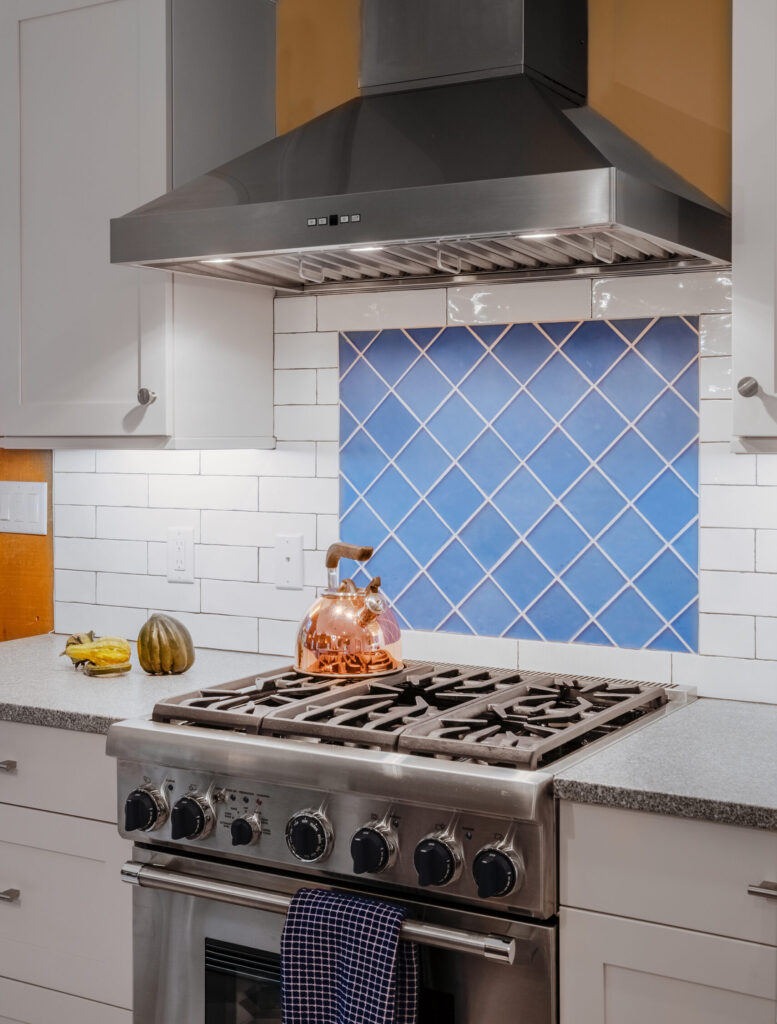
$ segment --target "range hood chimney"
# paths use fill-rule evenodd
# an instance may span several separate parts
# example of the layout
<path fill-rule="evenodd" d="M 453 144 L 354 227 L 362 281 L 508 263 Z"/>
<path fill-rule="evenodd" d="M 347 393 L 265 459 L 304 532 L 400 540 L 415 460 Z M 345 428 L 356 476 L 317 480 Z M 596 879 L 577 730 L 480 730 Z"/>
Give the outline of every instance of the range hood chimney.
<path fill-rule="evenodd" d="M 539 275 L 577 276 L 628 269 L 644 271 L 723 266 L 730 261 L 730 222 L 728 214 L 585 105 L 587 72 L 587 0 L 363 0 L 361 96 L 111 222 L 111 260 L 117 262 L 262 284 L 293 292 L 428 286 L 482 279 L 503 280 Z"/>

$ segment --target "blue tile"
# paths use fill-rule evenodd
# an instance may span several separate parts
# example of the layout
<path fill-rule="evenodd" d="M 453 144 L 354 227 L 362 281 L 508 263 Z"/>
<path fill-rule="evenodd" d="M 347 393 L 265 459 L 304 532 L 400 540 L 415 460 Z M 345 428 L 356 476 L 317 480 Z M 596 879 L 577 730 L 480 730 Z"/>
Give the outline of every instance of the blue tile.
<path fill-rule="evenodd" d="M 413 583 L 397 602 L 397 608 L 412 629 L 434 630 L 451 614 L 451 605 L 427 577 L 422 575 Z"/>
<path fill-rule="evenodd" d="M 698 493 L 699 481 L 699 463 L 698 442 L 694 442 L 672 462 L 672 466 L 692 489 L 693 491 Z"/>
<path fill-rule="evenodd" d="M 564 428 L 592 459 L 597 459 L 628 426 L 626 420 L 617 412 L 597 392 L 590 392 L 563 422 Z"/>
<path fill-rule="evenodd" d="M 578 603 L 568 594 L 560 584 L 556 583 L 527 611 L 526 616 L 546 640 L 560 642 L 569 641 L 581 628 L 589 617 Z"/>
<path fill-rule="evenodd" d="M 552 503 L 553 498 L 538 482 L 527 469 L 522 467 L 493 496 L 492 501 L 518 532 L 524 533 L 539 519 Z"/>
<path fill-rule="evenodd" d="M 558 574 L 579 554 L 589 541 L 586 535 L 578 528 L 567 514 L 559 507 L 554 507 L 526 538 L 532 547 L 551 569 Z"/>
<path fill-rule="evenodd" d="M 617 646 L 635 648 L 644 647 L 662 625 L 661 621 L 632 587 L 625 591 L 607 608 L 597 616 L 598 622 Z"/>
<path fill-rule="evenodd" d="M 590 464 L 588 460 L 560 430 L 555 430 L 540 446 L 527 463 L 540 480 L 554 495 L 559 496 L 583 473 Z"/>
<path fill-rule="evenodd" d="M 626 345 L 609 326 L 606 321 L 584 321 L 564 344 L 563 349 L 565 354 L 591 382 L 597 381 L 624 351 Z"/>
<path fill-rule="evenodd" d="M 575 642 L 600 645 L 613 646 L 611 641 L 595 623 L 590 623 L 588 626 L 574 637 Z"/>
<path fill-rule="evenodd" d="M 428 502 L 435 509 L 450 528 L 457 531 L 479 506 L 483 501 L 482 495 L 467 479 L 457 467 L 453 467 L 428 495 Z"/>
<path fill-rule="evenodd" d="M 361 499 L 341 518 L 340 527 L 340 538 L 345 543 L 363 545 L 367 544 L 377 547 L 387 536 L 386 528 Z"/>
<path fill-rule="evenodd" d="M 340 470 L 350 482 L 359 492 L 363 492 L 386 464 L 386 459 L 372 441 L 363 430 L 359 430 L 347 443 L 342 450 L 340 458 Z"/>
<path fill-rule="evenodd" d="M 518 539 L 516 532 L 506 523 L 504 518 L 490 504 L 483 507 L 459 534 L 463 542 L 486 570 L 490 570 L 493 565 L 503 557 L 509 549 Z"/>
<path fill-rule="evenodd" d="M 500 636 L 516 618 L 516 609 L 492 581 L 486 579 L 477 590 L 464 603 L 459 610 L 477 634 L 488 636 Z"/>
<path fill-rule="evenodd" d="M 527 392 L 521 392 L 499 416 L 493 423 L 493 427 L 514 452 L 521 458 L 525 457 L 553 427 L 553 422 L 533 400 Z"/>
<path fill-rule="evenodd" d="M 671 380 L 699 354 L 699 338 L 697 332 L 693 329 L 680 317 L 660 317 L 637 343 L 637 349 L 667 380 Z"/>
<path fill-rule="evenodd" d="M 507 478 L 517 465 L 516 458 L 490 428 L 471 446 L 459 460 L 460 464 L 475 481 L 487 494 L 491 494 L 496 487 Z"/>
<path fill-rule="evenodd" d="M 631 420 L 635 419 L 665 387 L 665 383 L 646 362 L 633 352 L 629 352 L 623 359 L 618 362 L 601 382 L 599 388 L 614 404 L 622 412 Z"/>
<path fill-rule="evenodd" d="M 483 577 L 482 569 L 469 554 L 458 540 L 453 540 L 425 570 L 429 576 L 453 603 L 457 604 L 472 590 Z"/>
<path fill-rule="evenodd" d="M 439 626 L 439 630 L 452 633 L 461 634 L 472 635 L 473 631 L 455 611 Z"/>
<path fill-rule="evenodd" d="M 422 564 L 426 564 L 448 541 L 452 535 L 450 531 L 430 507 L 424 501 L 408 517 L 397 530 L 397 536 Z"/>
<path fill-rule="evenodd" d="M 471 329 L 489 348 L 505 330 L 507 325 L 472 325 Z"/>
<path fill-rule="evenodd" d="M 592 467 L 564 498 L 564 507 L 593 537 L 618 515 L 625 505 L 624 500 L 597 469 Z"/>
<path fill-rule="evenodd" d="M 534 324 L 516 324 L 511 326 L 504 336 L 494 347 L 493 352 L 499 359 L 521 383 L 525 383 L 546 359 L 553 353 L 554 347 Z"/>
<path fill-rule="evenodd" d="M 698 568 L 698 546 L 699 542 L 698 537 L 699 530 L 698 525 L 698 521 L 694 521 L 680 536 L 673 541 L 672 546 L 673 550 L 696 572 Z"/>
<path fill-rule="evenodd" d="M 617 593 L 626 584 L 626 579 L 597 548 L 593 547 L 583 553 L 563 575 L 563 581 L 582 605 L 593 615 Z"/>
<path fill-rule="evenodd" d="M 579 322 L 542 322 L 541 328 L 557 345 L 561 345 L 568 336 L 579 326 Z"/>
<path fill-rule="evenodd" d="M 453 458 L 457 458 L 475 439 L 483 430 L 486 425 L 479 415 L 455 392 L 430 419 L 427 424 L 428 429 Z"/>
<path fill-rule="evenodd" d="M 687 651 L 687 648 L 669 626 L 649 644 L 647 649 L 651 650 L 670 651 Z"/>
<path fill-rule="evenodd" d="M 526 609 L 550 583 L 553 577 L 523 542 L 494 570 L 493 576 L 519 608 Z"/>
<path fill-rule="evenodd" d="M 379 576 L 381 580 L 381 588 L 390 600 L 394 601 L 418 572 L 418 567 L 413 560 L 391 536 L 375 553 L 366 564 L 367 571 L 373 576 Z"/>
<path fill-rule="evenodd" d="M 364 351 L 373 339 L 379 332 L 375 330 L 370 331 L 349 331 L 344 334 L 349 340 L 360 352 Z"/>
<path fill-rule="evenodd" d="M 421 357 L 398 384 L 396 390 L 416 415 L 425 420 L 451 391 L 451 386 L 426 357 Z"/>
<path fill-rule="evenodd" d="M 695 602 L 679 615 L 672 621 L 671 625 L 674 630 L 687 645 L 690 650 L 694 652 L 698 651 L 698 631 L 699 627 L 698 602 Z"/>
<path fill-rule="evenodd" d="M 343 515 L 359 497 L 358 493 L 351 486 L 341 473 L 339 484 L 339 504 L 340 514 Z"/>
<path fill-rule="evenodd" d="M 419 356 L 419 349 L 402 330 L 384 330 L 377 336 L 365 357 L 374 368 L 392 387 Z"/>
<path fill-rule="evenodd" d="M 451 462 L 450 458 L 426 431 L 422 429 L 412 440 L 397 458 L 397 464 L 421 493 L 425 493 L 442 474 Z"/>
<path fill-rule="evenodd" d="M 513 623 L 502 635 L 508 638 L 519 639 L 542 640 L 542 637 L 526 618 L 522 616 Z"/>
<path fill-rule="evenodd" d="M 670 470 L 666 470 L 645 492 L 636 502 L 636 507 L 650 523 L 665 539 L 670 540 L 690 522 L 698 513 L 698 500 L 693 492 Z"/>
<path fill-rule="evenodd" d="M 561 355 L 557 354 L 545 365 L 531 381 L 531 395 L 555 420 L 561 420 L 589 387 L 588 383 L 574 367 Z"/>
<path fill-rule="evenodd" d="M 465 327 L 450 327 L 445 329 L 427 350 L 427 354 L 434 364 L 456 385 L 473 367 L 485 350 L 481 342 Z"/>
<path fill-rule="evenodd" d="M 659 472 L 664 464 L 651 448 L 635 432 L 629 431 L 603 456 L 598 464 L 601 470 L 629 499 L 633 499 Z"/>
<path fill-rule="evenodd" d="M 340 408 L 340 422 L 339 429 L 340 445 L 342 446 L 346 441 L 358 427 L 358 423 L 345 408 L 341 403 Z"/>
<path fill-rule="evenodd" d="M 340 385 L 340 400 L 354 416 L 358 421 L 363 421 L 369 414 L 388 393 L 387 387 L 363 359 L 359 359 L 344 376 Z"/>
<path fill-rule="evenodd" d="M 381 519 L 392 529 L 406 516 L 419 499 L 418 494 L 393 466 L 389 466 L 365 493 L 364 497 L 373 509 L 379 514 Z"/>
<path fill-rule="evenodd" d="M 644 521 L 639 515 L 629 508 L 596 542 L 628 576 L 633 577 L 663 547 L 661 539 Z"/>
<path fill-rule="evenodd" d="M 631 318 L 627 319 L 615 319 L 608 322 L 631 342 L 635 341 L 645 330 L 652 323 L 652 318 Z"/>
<path fill-rule="evenodd" d="M 698 580 L 671 551 L 666 550 L 635 579 L 634 584 L 638 590 L 667 621 L 679 613 L 698 593 Z"/>
<path fill-rule="evenodd" d="M 698 408 L 700 396 L 699 391 L 699 360 L 697 360 L 673 383 L 676 390 L 691 404 L 694 409 Z"/>
<path fill-rule="evenodd" d="M 338 363 L 339 367 L 339 376 L 342 377 L 358 357 L 358 351 L 347 339 L 346 335 L 340 334 L 338 339 L 339 359 Z"/>
<path fill-rule="evenodd" d="M 420 424 L 416 419 L 391 393 L 365 423 L 365 429 L 375 441 L 390 457 L 394 456 L 407 442 L 417 430 Z"/>
<path fill-rule="evenodd" d="M 671 460 L 698 435 L 698 415 L 679 398 L 670 392 L 665 392 L 646 412 L 637 422 L 636 426 L 641 432 L 667 460 Z"/>
<path fill-rule="evenodd" d="M 441 331 L 443 328 L 420 328 L 409 330 L 408 332 L 413 340 L 423 349 L 427 347 Z"/>
<path fill-rule="evenodd" d="M 490 354 L 479 364 L 460 385 L 460 390 L 487 420 L 491 420 L 517 391 L 519 387 L 514 380 Z"/>

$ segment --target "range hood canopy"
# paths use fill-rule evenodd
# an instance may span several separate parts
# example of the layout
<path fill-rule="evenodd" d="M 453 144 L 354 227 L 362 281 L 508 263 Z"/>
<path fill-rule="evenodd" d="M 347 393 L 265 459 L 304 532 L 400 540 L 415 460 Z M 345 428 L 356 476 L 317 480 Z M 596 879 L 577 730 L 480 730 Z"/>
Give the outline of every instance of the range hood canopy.
<path fill-rule="evenodd" d="M 728 214 L 585 105 L 587 13 L 585 0 L 363 0 L 363 95 L 111 222 L 111 261 L 274 286 L 281 290 L 310 291 L 418 286 L 543 274 L 580 275 L 637 267 L 642 271 L 726 265 L 730 259 L 730 220 Z"/>

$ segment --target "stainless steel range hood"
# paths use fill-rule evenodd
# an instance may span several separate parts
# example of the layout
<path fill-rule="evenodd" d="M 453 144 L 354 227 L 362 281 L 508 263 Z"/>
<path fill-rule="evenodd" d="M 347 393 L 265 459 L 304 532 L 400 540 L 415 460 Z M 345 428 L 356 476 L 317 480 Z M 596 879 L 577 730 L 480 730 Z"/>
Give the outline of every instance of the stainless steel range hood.
<path fill-rule="evenodd" d="M 531 275 L 582 275 L 633 268 L 641 271 L 726 265 L 730 258 L 730 219 L 726 212 L 585 106 L 587 15 L 585 0 L 363 0 L 362 95 L 293 131 L 275 139 L 111 223 L 111 261 L 255 283 L 293 291 L 428 286 L 477 278 L 509 279 Z"/>

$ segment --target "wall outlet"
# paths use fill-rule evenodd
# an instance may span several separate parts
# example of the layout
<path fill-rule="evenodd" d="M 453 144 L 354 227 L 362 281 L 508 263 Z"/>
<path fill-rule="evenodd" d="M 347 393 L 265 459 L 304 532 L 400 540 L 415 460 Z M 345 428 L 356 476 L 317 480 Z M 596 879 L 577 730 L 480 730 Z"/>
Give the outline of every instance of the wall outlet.
<path fill-rule="evenodd" d="M 169 582 L 186 583 L 194 583 L 194 532 L 192 527 L 169 527 L 167 537 L 167 578 Z"/>
<path fill-rule="evenodd" d="M 0 532 L 11 533 L 45 535 L 47 531 L 47 484 L 38 482 L 14 481 L 0 481 Z"/>
<path fill-rule="evenodd" d="M 276 536 L 275 549 L 275 586 L 280 589 L 302 589 L 304 573 L 303 550 L 303 536 L 299 534 Z"/>

